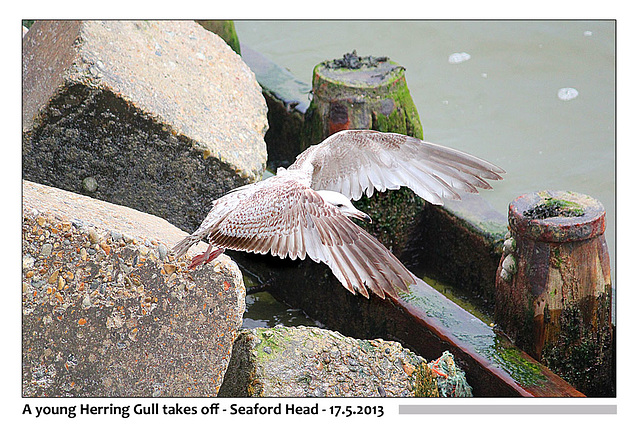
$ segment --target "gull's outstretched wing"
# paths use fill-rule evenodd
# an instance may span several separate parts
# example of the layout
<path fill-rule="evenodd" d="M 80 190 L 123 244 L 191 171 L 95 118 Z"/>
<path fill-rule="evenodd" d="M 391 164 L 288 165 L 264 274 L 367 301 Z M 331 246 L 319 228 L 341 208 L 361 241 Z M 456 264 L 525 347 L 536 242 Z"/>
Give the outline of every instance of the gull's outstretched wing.
<path fill-rule="evenodd" d="M 423 141 L 416 138 L 394 133 L 385 133 L 369 130 L 346 130 L 335 133 L 318 145 L 312 146 L 298 156 L 297 161 L 288 168 L 292 170 L 299 169 L 311 170 L 312 165 L 311 188 L 318 190 L 330 190 L 339 192 L 354 200 L 358 200 L 364 192 L 369 198 L 375 189 L 381 191 L 407 186 L 424 199 L 434 204 L 442 204 L 442 198 L 460 199 L 458 191 L 477 193 L 477 188 L 491 189 L 486 180 L 500 180 L 504 170 L 488 162 L 457 150 Z"/>
<path fill-rule="evenodd" d="M 233 208 L 220 217 L 211 220 L 204 236 L 216 247 L 264 254 L 269 252 L 282 258 L 288 256 L 293 259 L 309 257 L 315 261 L 327 264 L 343 286 L 353 293 L 357 292 L 368 297 L 367 288 L 382 298 L 387 294 L 397 296 L 397 290 L 407 290 L 407 285 L 415 283 L 415 278 L 391 252 L 365 231 L 359 227 L 332 205 L 325 202 L 319 194 L 295 180 L 276 178 L 264 182 L 258 189 L 247 196 L 239 199 Z"/>

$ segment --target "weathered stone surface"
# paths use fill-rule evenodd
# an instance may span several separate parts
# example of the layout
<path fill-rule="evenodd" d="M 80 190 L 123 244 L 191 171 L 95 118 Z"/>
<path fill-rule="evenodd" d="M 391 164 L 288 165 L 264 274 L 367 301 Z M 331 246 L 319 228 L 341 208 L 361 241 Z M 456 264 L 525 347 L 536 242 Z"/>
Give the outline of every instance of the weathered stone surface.
<path fill-rule="evenodd" d="M 244 310 L 245 290 L 241 275 L 235 263 L 223 254 L 215 262 L 193 272 L 186 271 L 184 262 L 173 262 L 166 250 L 186 234 L 164 220 L 141 212 L 60 190 L 23 181 L 23 323 L 23 396 L 215 396 L 222 381 Z M 201 244 L 192 251 L 200 251 L 205 244 Z"/>
<path fill-rule="evenodd" d="M 398 343 L 380 340 L 362 340 L 346 337 L 337 332 L 311 327 L 300 326 L 295 328 L 282 327 L 242 330 L 235 343 L 231 361 L 219 396 L 238 397 L 308 397 L 351 396 L 370 397 L 415 396 L 418 389 L 421 396 L 439 396 L 442 386 L 426 361 Z M 449 356 L 448 362 L 453 363 L 453 359 Z"/>
<path fill-rule="evenodd" d="M 89 193 L 93 197 L 158 215 L 189 231 L 197 227 L 209 209 L 211 201 L 233 188 L 261 178 L 266 162 L 266 148 L 263 137 L 267 129 L 266 104 L 252 72 L 222 39 L 192 21 L 37 21 L 23 39 L 23 178 L 75 192 Z M 96 184 L 91 191 L 82 183 L 91 177 Z"/>

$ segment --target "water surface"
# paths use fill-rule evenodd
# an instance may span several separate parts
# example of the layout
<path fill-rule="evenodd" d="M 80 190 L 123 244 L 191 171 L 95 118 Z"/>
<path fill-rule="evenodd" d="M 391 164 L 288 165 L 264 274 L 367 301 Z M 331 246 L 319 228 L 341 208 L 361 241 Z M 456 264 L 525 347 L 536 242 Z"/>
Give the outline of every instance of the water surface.
<path fill-rule="evenodd" d="M 604 204 L 608 217 L 606 234 L 614 273 L 615 237 L 615 23 L 611 21 L 236 21 L 236 28 L 241 41 L 292 72 L 298 79 L 310 82 L 313 67 L 323 60 L 337 58 L 356 49 L 359 55 L 386 56 L 406 67 L 406 78 L 421 119 L 426 140 L 464 150 L 493 162 L 507 170 L 506 179 L 496 184 L 493 191 L 483 191 L 481 195 L 506 216 L 509 202 L 523 193 L 548 189 L 576 191 L 593 196 Z"/>

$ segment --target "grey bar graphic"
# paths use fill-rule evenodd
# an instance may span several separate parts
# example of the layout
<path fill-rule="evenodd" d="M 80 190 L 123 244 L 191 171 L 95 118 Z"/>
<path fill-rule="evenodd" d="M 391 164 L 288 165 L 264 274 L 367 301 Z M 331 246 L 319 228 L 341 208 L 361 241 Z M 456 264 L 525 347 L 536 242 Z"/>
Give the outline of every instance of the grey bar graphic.
<path fill-rule="evenodd" d="M 399 414 L 617 414 L 617 405 L 483 405 L 480 404 L 476 405 L 399 405 Z"/>

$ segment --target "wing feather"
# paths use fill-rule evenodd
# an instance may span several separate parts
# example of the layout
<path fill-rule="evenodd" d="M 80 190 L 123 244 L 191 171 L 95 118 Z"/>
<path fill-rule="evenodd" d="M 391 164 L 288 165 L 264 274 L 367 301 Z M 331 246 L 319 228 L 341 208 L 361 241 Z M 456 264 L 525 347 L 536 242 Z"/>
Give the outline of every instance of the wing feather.
<path fill-rule="evenodd" d="M 206 238 L 217 247 L 260 253 L 270 252 L 277 256 L 303 259 L 307 256 L 315 261 L 327 264 L 343 286 L 352 292 L 368 296 L 368 289 L 383 299 L 386 294 L 397 298 L 397 290 L 407 291 L 407 285 L 416 283 L 416 278 L 387 248 L 341 213 L 337 208 L 325 202 L 315 190 L 334 190 L 356 200 L 364 194 L 371 196 L 375 190 L 382 191 L 406 186 L 431 203 L 442 204 L 442 198 L 459 198 L 458 191 L 477 192 L 477 188 L 491 188 L 487 180 L 501 180 L 502 169 L 488 162 L 459 151 L 399 134 L 349 130 L 336 133 L 321 143 L 306 150 L 285 173 L 255 184 L 244 186 L 215 201 L 211 211 L 197 231 L 177 244 L 173 250 L 174 255 L 180 256 L 199 240 Z"/>
<path fill-rule="evenodd" d="M 330 190 L 337 191 L 354 200 L 358 200 L 363 194 L 371 196 L 374 190 L 383 191 L 407 186 L 424 199 L 434 204 L 442 204 L 442 198 L 460 199 L 458 191 L 477 192 L 477 188 L 488 189 L 492 187 L 485 180 L 500 180 L 504 170 L 491 163 L 458 150 L 423 141 L 416 138 L 394 133 L 386 133 L 369 130 L 343 130 L 332 135 L 319 144 L 311 147 L 301 154 L 289 169 L 293 170 L 300 169 L 310 171 L 311 177 L 311 188 L 318 190 Z"/>
<path fill-rule="evenodd" d="M 415 283 L 415 278 L 389 250 L 344 215 L 334 206 L 325 202 L 319 194 L 295 180 L 280 179 L 276 177 L 246 197 L 242 197 L 233 209 L 225 211 L 222 217 L 208 222 L 213 225 L 205 231 L 210 243 L 218 247 L 257 253 L 269 252 L 282 258 L 289 257 L 293 259 L 309 257 L 315 261 L 327 264 L 343 286 L 351 292 L 369 296 L 369 290 L 384 299 L 385 295 L 397 296 L 397 290 L 406 290 L 408 284 Z"/>

